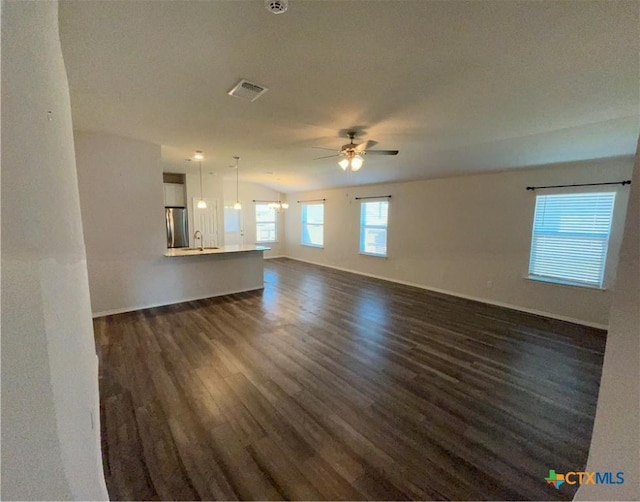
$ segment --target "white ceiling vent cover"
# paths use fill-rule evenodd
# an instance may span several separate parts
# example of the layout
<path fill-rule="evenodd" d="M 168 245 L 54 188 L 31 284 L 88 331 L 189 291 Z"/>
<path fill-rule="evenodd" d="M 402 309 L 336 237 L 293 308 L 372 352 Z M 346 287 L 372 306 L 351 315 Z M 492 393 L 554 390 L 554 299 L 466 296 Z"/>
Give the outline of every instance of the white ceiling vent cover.
<path fill-rule="evenodd" d="M 265 87 L 251 82 L 246 80 L 242 79 L 228 92 L 229 95 L 247 100 L 252 102 L 259 98 L 263 94 L 269 89 Z"/>

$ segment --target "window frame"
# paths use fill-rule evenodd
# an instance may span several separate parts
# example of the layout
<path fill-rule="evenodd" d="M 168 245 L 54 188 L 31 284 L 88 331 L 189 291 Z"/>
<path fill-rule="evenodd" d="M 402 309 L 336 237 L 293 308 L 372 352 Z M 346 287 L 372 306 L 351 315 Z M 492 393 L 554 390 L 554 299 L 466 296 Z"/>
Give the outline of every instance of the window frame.
<path fill-rule="evenodd" d="M 324 247 L 324 237 L 325 219 L 324 208 L 325 210 L 324 202 L 308 202 L 306 203 L 301 203 L 301 221 L 300 244 L 303 246 L 321 249 L 325 248 Z M 319 245 L 304 241 L 305 229 L 307 226 L 321 227 L 322 233 L 322 244 Z M 311 206 L 317 206 L 322 206 L 322 223 L 309 223 L 305 221 L 305 208 Z"/>
<path fill-rule="evenodd" d="M 270 203 L 254 202 L 254 212 L 256 236 L 255 244 L 278 243 L 278 216 L 277 212 L 274 208 L 268 207 Z M 274 232 L 274 240 L 259 240 L 258 237 L 259 233 L 258 226 L 260 224 L 273 224 Z M 258 221 L 258 210 L 259 206 L 264 206 L 273 213 L 273 220 L 263 221 Z"/>
<path fill-rule="evenodd" d="M 620 195 L 618 190 L 602 190 L 592 189 L 588 190 L 555 191 L 548 193 L 536 194 L 533 210 L 531 226 L 531 237 L 529 249 L 529 259 L 526 279 L 557 285 L 599 290 L 605 290 L 608 279 L 608 268 L 612 265 L 610 261 L 612 240 L 616 222 L 616 214 Z M 589 239 L 596 241 L 604 242 L 604 251 L 600 257 L 600 271 L 599 282 L 581 280 L 542 274 L 534 270 L 534 248 L 536 237 L 554 234 L 550 232 L 536 232 L 536 215 L 538 211 L 538 204 L 542 197 L 557 196 L 592 196 L 597 194 L 611 195 L 611 210 L 606 237 L 600 238 L 594 236 Z M 573 240 L 588 239 L 590 237 L 579 236 L 574 236 Z"/>
<path fill-rule="evenodd" d="M 388 246 L 389 240 L 389 222 L 390 202 L 388 197 L 381 197 L 379 198 L 368 198 L 365 200 L 360 200 L 359 214 L 359 254 L 361 255 L 379 258 L 388 258 L 389 254 Z M 363 238 L 366 232 L 366 229 L 385 229 L 385 254 L 380 253 L 368 252 L 364 250 L 364 240 Z M 366 205 L 372 203 L 379 203 L 384 202 L 387 208 L 386 223 L 385 225 L 365 225 L 363 212 Z"/>

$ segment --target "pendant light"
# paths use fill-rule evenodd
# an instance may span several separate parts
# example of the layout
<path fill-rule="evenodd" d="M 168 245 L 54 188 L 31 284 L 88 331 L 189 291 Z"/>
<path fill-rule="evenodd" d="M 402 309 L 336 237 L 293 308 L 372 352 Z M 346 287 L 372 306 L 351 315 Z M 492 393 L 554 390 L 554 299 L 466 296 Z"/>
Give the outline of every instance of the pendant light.
<path fill-rule="evenodd" d="M 206 203 L 203 198 L 203 190 L 202 173 L 202 169 L 203 151 L 196 151 L 194 156 L 194 160 L 195 159 L 199 161 L 200 187 L 200 199 L 197 204 L 197 209 L 206 209 Z"/>
<path fill-rule="evenodd" d="M 239 158 L 238 156 L 234 156 L 234 158 L 236 162 L 236 203 L 234 204 L 233 209 L 237 210 L 241 210 L 242 207 L 239 201 Z"/>
<path fill-rule="evenodd" d="M 268 204 L 268 207 L 278 212 L 282 212 L 280 211 L 289 208 L 289 204 L 285 202 L 283 202 L 279 199 L 278 201 L 275 201 Z"/>

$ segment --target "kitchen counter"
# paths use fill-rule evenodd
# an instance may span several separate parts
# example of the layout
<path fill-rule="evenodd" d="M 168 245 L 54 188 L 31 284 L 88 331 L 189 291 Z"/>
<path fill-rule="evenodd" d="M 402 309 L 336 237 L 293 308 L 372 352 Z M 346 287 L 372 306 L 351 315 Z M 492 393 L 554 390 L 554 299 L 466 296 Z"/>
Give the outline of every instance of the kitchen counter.
<path fill-rule="evenodd" d="M 265 246 L 257 245 L 225 245 L 227 246 L 205 248 L 201 251 L 199 247 L 193 248 L 178 248 L 170 249 L 163 255 L 166 257 L 182 257 L 189 256 L 212 255 L 221 255 L 257 251 L 267 251 L 271 249 Z"/>

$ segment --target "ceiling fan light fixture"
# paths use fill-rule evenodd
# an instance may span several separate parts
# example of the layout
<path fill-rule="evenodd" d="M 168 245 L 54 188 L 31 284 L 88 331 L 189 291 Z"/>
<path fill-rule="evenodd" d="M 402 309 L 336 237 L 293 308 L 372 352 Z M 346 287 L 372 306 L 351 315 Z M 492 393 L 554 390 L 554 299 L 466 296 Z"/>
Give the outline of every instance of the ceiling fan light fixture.
<path fill-rule="evenodd" d="M 361 168 L 364 163 L 364 161 L 363 157 L 359 155 L 355 155 L 351 160 L 350 162 L 352 171 L 357 171 Z"/>
<path fill-rule="evenodd" d="M 357 144 L 354 142 L 356 134 L 355 130 L 347 133 L 350 142 L 341 146 L 337 154 L 332 155 L 328 155 L 314 159 L 317 160 L 336 156 L 340 157 L 338 164 L 344 171 L 355 172 L 361 169 L 364 164 L 364 156 L 368 154 L 375 155 L 384 155 L 393 156 L 398 155 L 399 150 L 370 150 L 369 148 L 376 145 L 377 141 L 369 140 Z M 327 149 L 320 147 L 312 147 L 314 148 Z"/>

